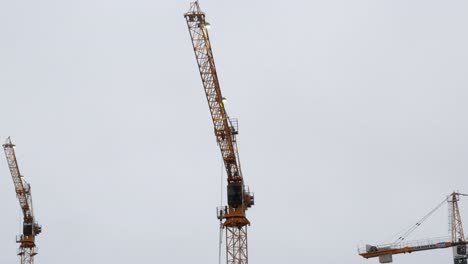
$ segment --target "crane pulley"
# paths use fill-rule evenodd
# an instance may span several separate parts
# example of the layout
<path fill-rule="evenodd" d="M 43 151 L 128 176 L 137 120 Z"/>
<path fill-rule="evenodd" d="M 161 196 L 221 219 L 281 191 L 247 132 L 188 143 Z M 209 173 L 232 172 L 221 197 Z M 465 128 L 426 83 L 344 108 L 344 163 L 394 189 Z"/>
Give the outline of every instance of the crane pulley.
<path fill-rule="evenodd" d="M 42 228 L 36 221 L 34 216 L 30 184 L 26 182 L 22 174 L 20 173 L 16 157 L 15 149 L 15 145 L 12 143 L 10 138 L 8 138 L 3 146 L 10 173 L 14 183 L 16 195 L 19 201 L 23 216 L 23 233 L 17 236 L 16 242 L 21 244 L 20 245 L 18 252 L 22 264 L 34 264 L 34 257 L 37 253 L 37 250 L 35 242 L 35 236 L 42 232 Z"/>
<path fill-rule="evenodd" d="M 226 112 L 221 91 L 208 32 L 209 23 L 205 19 L 205 13 L 201 11 L 197 0 L 191 4 L 190 10 L 184 16 L 186 20 L 191 38 L 195 55 L 214 126 L 214 131 L 217 142 L 220 149 L 227 175 L 227 194 L 228 206 L 222 207 L 217 209 L 218 217 L 223 222 L 222 225 L 226 230 L 226 247 L 227 251 L 226 255 L 228 264 L 248 264 L 247 245 L 247 230 L 246 226 L 251 225 L 244 212 L 254 204 L 254 196 L 244 184 L 244 179 L 242 173 L 237 145 L 236 135 L 238 134 L 237 125 L 237 121 L 229 118 Z"/>

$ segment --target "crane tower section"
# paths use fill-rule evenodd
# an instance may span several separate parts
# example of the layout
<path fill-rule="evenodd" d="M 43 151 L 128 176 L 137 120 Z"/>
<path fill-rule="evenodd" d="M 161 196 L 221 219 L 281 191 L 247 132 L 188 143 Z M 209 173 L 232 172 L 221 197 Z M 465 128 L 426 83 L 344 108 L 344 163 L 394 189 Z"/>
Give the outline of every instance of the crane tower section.
<path fill-rule="evenodd" d="M 16 242 L 20 244 L 18 251 L 20 258 L 21 264 L 34 264 L 34 257 L 37 253 L 37 250 L 35 242 L 35 236 L 42 232 L 42 228 L 35 220 L 32 201 L 31 188 L 22 175 L 19 170 L 15 152 L 15 146 L 11 141 L 9 137 L 3 146 L 9 168 L 14 184 L 16 195 L 23 213 L 23 233 L 17 236 Z"/>
<path fill-rule="evenodd" d="M 245 211 L 254 204 L 254 199 L 253 195 L 244 184 L 238 152 L 236 136 L 238 132 L 236 120 L 231 120 L 226 112 L 221 91 L 208 32 L 209 23 L 205 20 L 205 13 L 201 11 L 198 1 L 191 3 L 191 8 L 184 16 L 186 20 L 191 38 L 196 59 L 210 111 L 214 127 L 214 131 L 217 142 L 220 149 L 227 175 L 227 194 L 228 206 L 218 208 L 218 219 L 225 222 L 221 223 L 226 230 L 226 256 L 228 264 L 248 264 L 247 243 L 247 227 L 250 223 L 246 216 Z"/>

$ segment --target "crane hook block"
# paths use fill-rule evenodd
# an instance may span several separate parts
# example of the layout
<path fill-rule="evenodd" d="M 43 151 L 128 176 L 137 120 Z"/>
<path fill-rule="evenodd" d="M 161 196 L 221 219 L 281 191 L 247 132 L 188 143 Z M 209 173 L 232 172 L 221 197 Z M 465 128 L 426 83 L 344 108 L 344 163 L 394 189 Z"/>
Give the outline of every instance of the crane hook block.
<path fill-rule="evenodd" d="M 241 183 L 232 183 L 227 186 L 228 204 L 231 207 L 235 207 L 235 208 L 242 205 L 243 203 L 243 184 Z"/>

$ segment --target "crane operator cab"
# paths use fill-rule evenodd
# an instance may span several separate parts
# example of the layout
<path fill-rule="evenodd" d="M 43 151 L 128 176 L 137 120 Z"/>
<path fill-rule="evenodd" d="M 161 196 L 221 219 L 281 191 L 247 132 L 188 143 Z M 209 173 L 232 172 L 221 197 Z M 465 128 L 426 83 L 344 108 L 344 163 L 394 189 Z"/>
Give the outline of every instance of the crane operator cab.
<path fill-rule="evenodd" d="M 29 236 L 33 235 L 33 223 L 29 223 L 25 222 L 24 224 L 23 222 L 23 235 L 25 236 Z"/>
<path fill-rule="evenodd" d="M 457 246 L 456 247 L 456 254 L 459 255 L 463 255 L 463 256 L 467 254 L 467 250 L 466 245 L 459 245 Z"/>
<path fill-rule="evenodd" d="M 467 264 L 467 252 L 466 245 L 464 244 L 460 245 L 458 245 L 454 247 L 453 248 L 454 264 Z"/>
<path fill-rule="evenodd" d="M 228 184 L 227 188 L 228 196 L 228 205 L 231 207 L 237 208 L 241 205 L 243 205 L 245 209 L 250 208 L 255 203 L 254 200 L 254 195 L 251 191 L 250 193 L 248 186 L 246 186 L 241 183 L 230 183 L 232 184 Z"/>
<path fill-rule="evenodd" d="M 17 242 L 21 242 L 30 241 L 28 242 L 34 241 L 34 236 L 35 236 L 41 233 L 42 229 L 42 226 L 41 226 L 36 222 L 33 223 L 25 221 L 23 224 L 23 234 L 21 235 L 17 238 Z"/>
<path fill-rule="evenodd" d="M 243 184 L 241 183 L 230 183 L 232 184 L 228 184 L 227 188 L 228 204 L 231 207 L 237 208 L 238 207 L 241 205 L 243 205 Z"/>

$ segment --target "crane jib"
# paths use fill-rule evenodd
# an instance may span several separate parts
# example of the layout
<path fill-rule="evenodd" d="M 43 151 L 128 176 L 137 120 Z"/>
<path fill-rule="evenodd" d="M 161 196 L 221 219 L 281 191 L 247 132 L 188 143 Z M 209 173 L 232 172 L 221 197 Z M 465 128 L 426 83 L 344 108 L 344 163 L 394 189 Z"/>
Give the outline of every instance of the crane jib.
<path fill-rule="evenodd" d="M 233 137 L 226 112 L 222 100 L 222 96 L 217 74 L 208 33 L 206 27 L 205 15 L 199 10 L 195 10 L 185 14 L 190 33 L 197 62 L 209 107 L 214 127 L 215 134 L 228 175 L 229 180 L 237 179 L 238 182 L 242 177 L 239 162 L 238 155 L 235 150 L 236 149 Z"/>
<path fill-rule="evenodd" d="M 23 180 L 18 167 L 14 150 L 14 144 L 5 144 L 4 149 L 7 160 L 10 172 L 14 183 L 15 191 L 25 218 L 32 217 L 31 207 L 28 202 L 28 198 L 27 196 L 30 192 L 30 188 L 28 183 Z"/>

